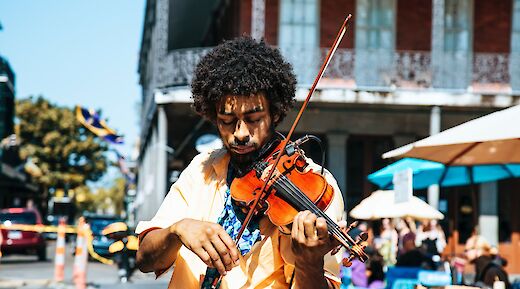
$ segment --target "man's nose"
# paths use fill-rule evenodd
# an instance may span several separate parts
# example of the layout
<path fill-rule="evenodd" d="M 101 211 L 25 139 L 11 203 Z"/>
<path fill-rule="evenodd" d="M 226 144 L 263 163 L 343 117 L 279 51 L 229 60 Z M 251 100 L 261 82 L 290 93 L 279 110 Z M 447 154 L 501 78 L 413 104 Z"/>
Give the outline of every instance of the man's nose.
<path fill-rule="evenodd" d="M 248 128 L 247 127 L 244 121 L 239 120 L 237 123 L 234 133 L 234 136 L 238 144 L 244 144 L 248 142 L 250 137 Z"/>

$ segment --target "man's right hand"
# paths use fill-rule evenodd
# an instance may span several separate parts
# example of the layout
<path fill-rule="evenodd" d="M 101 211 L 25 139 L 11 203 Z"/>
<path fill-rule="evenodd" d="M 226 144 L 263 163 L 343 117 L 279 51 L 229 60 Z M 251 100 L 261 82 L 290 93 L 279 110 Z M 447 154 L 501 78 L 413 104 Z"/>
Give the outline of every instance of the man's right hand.
<path fill-rule="evenodd" d="M 239 252 L 233 240 L 219 224 L 191 219 L 183 219 L 170 227 L 170 231 L 176 235 L 182 243 L 186 247 L 197 255 L 207 266 L 216 268 L 222 276 L 224 275 L 234 267 L 238 265 L 239 259 Z"/>

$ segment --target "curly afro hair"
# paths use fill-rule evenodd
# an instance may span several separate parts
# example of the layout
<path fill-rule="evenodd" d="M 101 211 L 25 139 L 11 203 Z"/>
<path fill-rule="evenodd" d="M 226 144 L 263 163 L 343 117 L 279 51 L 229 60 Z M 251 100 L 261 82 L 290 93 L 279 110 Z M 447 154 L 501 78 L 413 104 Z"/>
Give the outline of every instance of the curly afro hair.
<path fill-rule="evenodd" d="M 191 85 L 195 111 L 212 122 L 216 121 L 216 105 L 222 97 L 229 94 L 236 95 L 249 95 L 264 92 L 270 104 L 271 115 L 278 115 L 277 124 L 283 119 L 294 104 L 296 81 L 291 65 L 285 61 L 277 49 L 269 46 L 262 40 L 258 42 L 250 37 L 243 36 L 220 44 L 205 56 L 201 60 L 196 67 Z"/>

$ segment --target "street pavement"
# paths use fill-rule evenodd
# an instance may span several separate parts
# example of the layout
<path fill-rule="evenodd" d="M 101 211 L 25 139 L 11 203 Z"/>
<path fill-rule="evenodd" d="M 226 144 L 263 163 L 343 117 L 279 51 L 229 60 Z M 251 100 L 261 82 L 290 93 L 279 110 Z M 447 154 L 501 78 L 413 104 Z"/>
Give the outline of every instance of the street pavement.
<path fill-rule="evenodd" d="M 42 289 L 46 288 L 51 289 L 70 289 L 74 288 L 72 278 L 73 266 L 74 258 L 72 254 L 74 250 L 68 242 L 66 249 L 65 272 L 65 279 L 63 283 L 58 284 L 53 282 L 54 270 L 54 256 L 55 246 L 54 242 L 48 242 L 48 261 L 38 262 L 36 256 L 13 255 L 5 256 L 0 259 L 0 289 Z M 162 277 L 156 281 L 154 274 L 146 274 L 136 270 L 130 283 L 118 283 L 117 265 L 108 265 L 95 261 L 90 261 L 87 267 L 87 281 L 88 289 L 111 289 L 120 288 L 135 289 L 139 288 L 154 289 L 162 289 L 166 288 L 169 280 L 168 276 Z"/>

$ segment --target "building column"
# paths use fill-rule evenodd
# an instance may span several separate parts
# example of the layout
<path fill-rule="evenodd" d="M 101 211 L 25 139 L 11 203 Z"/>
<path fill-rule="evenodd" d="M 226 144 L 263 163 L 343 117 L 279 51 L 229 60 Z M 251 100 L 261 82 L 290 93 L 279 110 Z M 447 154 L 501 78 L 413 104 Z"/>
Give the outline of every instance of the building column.
<path fill-rule="evenodd" d="M 441 130 L 441 110 L 439 106 L 435 106 L 431 108 L 430 123 L 430 135 L 438 134 Z M 428 203 L 434 208 L 438 209 L 439 198 L 440 192 L 439 184 L 435 184 L 428 187 Z"/>
<path fill-rule="evenodd" d="M 432 12 L 431 53 L 432 83 L 433 87 L 442 87 L 443 77 L 443 67 L 442 67 L 444 55 L 444 29 L 445 0 L 432 0 Z"/>
<path fill-rule="evenodd" d="M 148 144 L 141 153 L 141 161 L 139 165 L 139 171 L 137 185 L 137 194 L 135 204 L 137 208 L 137 219 L 144 220 L 150 220 L 154 215 L 157 208 L 158 210 L 158 204 L 156 204 L 156 198 L 153 198 L 153 192 L 155 192 L 156 186 L 156 181 L 155 177 L 156 173 L 154 164 L 156 163 L 156 154 L 154 153 L 157 146 L 157 133 L 155 123 L 151 124 Z"/>
<path fill-rule="evenodd" d="M 155 192 L 158 203 L 158 208 L 164 199 L 167 193 L 168 184 L 167 181 L 167 157 L 168 159 L 167 150 L 168 146 L 167 145 L 168 135 L 167 118 L 166 113 L 163 106 L 159 104 L 157 111 L 157 146 L 155 150 L 156 156 L 155 168 L 156 187 Z"/>
<path fill-rule="evenodd" d="M 264 37 L 265 33 L 265 0 L 252 0 L 252 6 L 251 29 L 251 37 L 255 39 L 260 39 Z"/>
<path fill-rule="evenodd" d="M 513 92 L 514 91 L 520 92 L 520 0 L 513 0 L 512 30 L 511 33 L 511 48 L 509 68 L 510 74 L 510 81 Z"/>
<path fill-rule="evenodd" d="M 158 210 L 166 195 L 168 187 L 167 178 L 167 117 L 163 106 L 159 105 L 157 108 L 157 117 L 151 128 L 150 138 L 146 147 L 143 152 L 141 162 L 139 166 L 139 171 L 137 193 L 135 204 L 137 208 L 137 219 L 144 220 L 148 220 L 152 218 Z"/>
<path fill-rule="evenodd" d="M 347 149 L 348 133 L 343 132 L 333 133 L 327 133 L 328 151 L 328 164 L 327 166 L 329 170 L 335 178 L 342 193 L 344 202 L 346 205 L 347 171 Z"/>
<path fill-rule="evenodd" d="M 479 203 L 479 220 L 480 234 L 488 240 L 492 246 L 498 246 L 498 236 L 499 232 L 498 219 L 498 187 L 497 182 L 491 182 L 487 183 L 480 184 Z"/>

